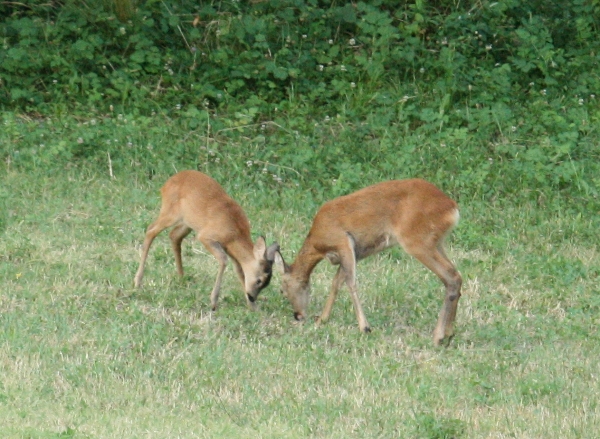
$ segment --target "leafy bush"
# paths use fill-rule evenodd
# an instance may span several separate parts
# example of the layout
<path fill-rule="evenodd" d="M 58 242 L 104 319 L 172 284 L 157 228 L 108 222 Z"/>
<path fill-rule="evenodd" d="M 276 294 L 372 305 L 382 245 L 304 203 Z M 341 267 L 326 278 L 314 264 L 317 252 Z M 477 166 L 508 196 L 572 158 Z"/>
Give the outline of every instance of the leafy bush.
<path fill-rule="evenodd" d="M 238 2 L 146 1 L 118 0 L 114 5 L 98 0 L 82 3 L 71 1 L 0 3 L 0 27 L 4 48 L 0 53 L 0 105 L 7 110 L 62 120 L 65 114 L 77 114 L 76 123 L 67 117 L 63 123 L 81 125 L 36 156 L 18 159 L 8 150 L 2 154 L 17 163 L 39 164 L 43 157 L 104 162 L 110 153 L 115 161 L 151 168 L 168 159 L 203 162 L 208 143 L 224 138 L 243 149 L 228 152 L 241 160 L 268 163 L 295 184 L 306 180 L 342 193 L 363 185 L 367 181 L 413 175 L 428 176 L 466 194 L 488 197 L 501 193 L 533 194 L 560 190 L 571 196 L 597 199 L 599 187 L 597 135 L 600 112 L 595 94 L 600 90 L 598 29 L 600 4 L 597 0 L 577 0 L 561 3 L 516 0 L 485 2 L 416 1 L 399 5 L 391 0 L 364 2 L 289 0 Z M 169 129 L 198 131 L 205 148 L 188 144 L 190 136 L 155 150 L 142 146 L 156 141 L 128 142 L 124 137 L 160 136 L 155 117 Z M 117 147 L 106 143 L 112 128 L 123 138 Z M 118 113 L 138 125 L 130 131 L 119 125 Z M 104 122 L 92 129 L 91 119 Z M 11 130 L 22 124 L 13 118 Z M 147 132 L 134 134 L 141 125 Z"/>

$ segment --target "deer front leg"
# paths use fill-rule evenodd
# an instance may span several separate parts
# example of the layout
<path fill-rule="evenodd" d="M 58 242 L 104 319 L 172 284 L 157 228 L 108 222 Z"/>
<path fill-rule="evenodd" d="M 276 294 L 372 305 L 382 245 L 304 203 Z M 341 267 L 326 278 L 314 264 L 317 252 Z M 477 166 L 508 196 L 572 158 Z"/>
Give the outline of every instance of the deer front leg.
<path fill-rule="evenodd" d="M 365 315 L 358 297 L 358 291 L 356 279 L 356 268 L 355 243 L 354 238 L 349 234 L 347 234 L 348 242 L 349 245 L 347 250 L 340 253 L 340 268 L 345 274 L 345 280 L 349 289 L 360 331 L 364 333 L 370 332 L 371 330 Z"/>
<path fill-rule="evenodd" d="M 241 266 L 238 261 L 232 258 L 232 261 L 237 275 L 241 283 L 243 289 L 245 289 L 245 275 L 243 270 Z"/>
<path fill-rule="evenodd" d="M 219 263 L 219 268 L 216 279 L 215 284 L 211 293 L 211 307 L 214 312 L 216 310 L 222 281 L 223 274 L 225 270 L 227 263 L 228 259 L 227 255 L 222 247 L 218 242 L 210 241 L 205 241 L 199 238 L 207 250 L 216 258 Z"/>
<path fill-rule="evenodd" d="M 345 278 L 345 274 L 343 270 L 341 265 L 340 265 L 334 277 L 330 292 L 328 299 L 320 316 L 317 321 L 318 324 L 324 323 L 328 321 L 340 287 Z"/>
<path fill-rule="evenodd" d="M 372 331 L 371 330 L 359 300 L 355 278 L 351 282 L 347 282 L 348 286 L 350 290 L 351 297 L 358 322 L 360 331 L 364 333 L 368 333 Z"/>

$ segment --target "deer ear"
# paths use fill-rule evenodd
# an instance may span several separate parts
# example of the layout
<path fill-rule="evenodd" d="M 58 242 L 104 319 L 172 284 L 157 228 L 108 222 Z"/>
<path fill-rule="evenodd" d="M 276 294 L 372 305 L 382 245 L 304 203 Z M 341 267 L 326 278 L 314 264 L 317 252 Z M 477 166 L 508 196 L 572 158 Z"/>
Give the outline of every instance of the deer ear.
<path fill-rule="evenodd" d="M 285 262 L 279 250 L 276 250 L 274 257 L 275 255 L 274 261 L 276 266 L 278 270 L 281 274 L 285 274 L 290 272 L 290 268 Z"/>
<path fill-rule="evenodd" d="M 253 251 L 254 255 L 257 260 L 263 259 L 265 256 L 266 246 L 266 242 L 264 238 L 265 237 L 259 236 L 256 241 L 254 245 Z"/>
<path fill-rule="evenodd" d="M 272 262 L 274 261 L 275 255 L 279 250 L 280 247 L 279 247 L 278 243 L 273 243 L 266 249 L 265 256 L 266 260 Z"/>

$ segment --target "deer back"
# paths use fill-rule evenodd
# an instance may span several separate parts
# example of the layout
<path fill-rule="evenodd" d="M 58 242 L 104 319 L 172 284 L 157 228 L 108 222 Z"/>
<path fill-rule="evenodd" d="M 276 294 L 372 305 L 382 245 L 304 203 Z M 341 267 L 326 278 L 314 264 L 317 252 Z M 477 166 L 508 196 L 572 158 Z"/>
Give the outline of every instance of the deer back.
<path fill-rule="evenodd" d="M 198 171 L 182 171 L 169 179 L 160 191 L 163 201 L 163 208 L 168 209 L 178 216 L 180 221 L 198 232 L 202 232 L 205 237 L 220 243 L 225 246 L 233 240 L 242 239 L 251 245 L 250 226 L 249 220 L 240 205 L 232 199 L 214 179 Z"/>

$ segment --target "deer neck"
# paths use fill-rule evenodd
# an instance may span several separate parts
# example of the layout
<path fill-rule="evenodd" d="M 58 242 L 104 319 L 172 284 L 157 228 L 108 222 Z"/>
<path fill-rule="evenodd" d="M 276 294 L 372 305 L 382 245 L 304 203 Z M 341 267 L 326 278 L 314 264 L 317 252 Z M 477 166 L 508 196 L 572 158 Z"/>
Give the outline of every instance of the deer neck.
<path fill-rule="evenodd" d="M 324 257 L 322 253 L 318 251 L 309 243 L 306 240 L 305 242 L 291 266 L 291 274 L 297 279 L 301 279 L 308 282 L 310 276 L 315 267 Z"/>
<path fill-rule="evenodd" d="M 255 259 L 253 248 L 253 244 L 250 239 L 246 239 L 242 240 L 240 239 L 227 244 L 226 251 L 229 256 L 237 261 L 240 265 L 246 274 L 250 266 L 250 265 L 254 263 Z"/>

